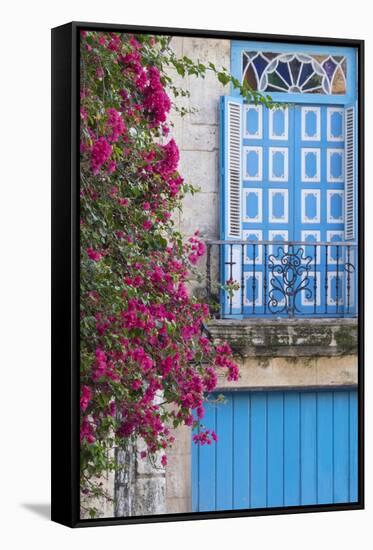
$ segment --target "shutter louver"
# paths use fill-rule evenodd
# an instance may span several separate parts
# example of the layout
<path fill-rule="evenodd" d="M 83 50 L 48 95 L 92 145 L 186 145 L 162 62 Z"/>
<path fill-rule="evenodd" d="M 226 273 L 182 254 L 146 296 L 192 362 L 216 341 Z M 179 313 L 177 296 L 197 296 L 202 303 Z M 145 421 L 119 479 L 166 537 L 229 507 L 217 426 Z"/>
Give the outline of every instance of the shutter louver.
<path fill-rule="evenodd" d="M 346 108 L 345 113 L 345 181 L 344 206 L 345 240 L 355 240 L 355 154 L 355 111 L 353 106 Z"/>
<path fill-rule="evenodd" d="M 242 239 L 242 218 L 241 211 L 242 175 L 241 164 L 242 146 L 243 102 L 242 97 L 224 96 L 220 100 L 220 171 L 221 175 L 220 186 L 220 239 L 229 242 L 220 248 L 220 280 L 224 283 L 231 279 L 241 284 L 242 279 L 242 245 L 234 242 Z M 231 296 L 226 290 L 221 289 L 220 298 L 223 316 L 229 318 L 243 318 L 241 289 L 235 290 Z"/>
<path fill-rule="evenodd" d="M 227 118 L 228 128 L 227 147 L 228 145 L 227 158 L 228 165 L 227 169 L 228 213 L 228 237 L 233 238 L 241 238 L 241 151 L 242 147 L 241 138 L 242 134 L 241 130 L 242 120 L 242 108 L 241 104 L 233 101 L 228 101 Z"/>

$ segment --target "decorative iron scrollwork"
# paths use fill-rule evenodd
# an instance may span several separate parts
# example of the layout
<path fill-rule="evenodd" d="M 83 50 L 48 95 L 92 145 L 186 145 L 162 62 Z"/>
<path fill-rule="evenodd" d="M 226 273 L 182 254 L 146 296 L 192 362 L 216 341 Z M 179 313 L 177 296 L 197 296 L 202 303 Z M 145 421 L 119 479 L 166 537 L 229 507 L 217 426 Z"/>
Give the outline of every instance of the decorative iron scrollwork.
<path fill-rule="evenodd" d="M 277 254 L 270 254 L 268 260 L 270 287 L 268 304 L 268 308 L 271 313 L 276 314 L 285 312 L 290 316 L 294 316 L 295 313 L 300 311 L 296 304 L 296 297 L 300 292 L 304 292 L 307 300 L 312 300 L 312 291 L 309 287 L 310 282 L 309 275 L 311 267 L 312 258 L 307 256 L 303 247 L 298 247 L 295 252 L 293 245 L 290 245 L 286 251 L 283 246 L 278 246 Z"/>
<path fill-rule="evenodd" d="M 215 245 L 219 251 L 219 263 L 223 267 L 224 279 L 220 284 L 220 304 L 223 304 L 222 317 L 238 315 L 243 317 L 276 315 L 293 317 L 308 316 L 353 316 L 357 314 L 356 298 L 357 244 L 348 242 L 262 241 L 228 241 L 207 242 L 207 296 L 212 297 L 212 279 L 211 248 Z M 217 281 L 216 272 L 212 278 Z"/>

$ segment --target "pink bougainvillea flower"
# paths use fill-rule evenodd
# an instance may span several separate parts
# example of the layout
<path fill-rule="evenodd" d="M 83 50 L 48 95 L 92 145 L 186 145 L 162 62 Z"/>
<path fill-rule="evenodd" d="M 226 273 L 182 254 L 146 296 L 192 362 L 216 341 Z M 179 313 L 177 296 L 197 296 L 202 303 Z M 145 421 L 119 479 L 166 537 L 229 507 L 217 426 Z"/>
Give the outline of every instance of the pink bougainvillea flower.
<path fill-rule="evenodd" d="M 97 78 L 101 79 L 103 78 L 105 73 L 104 72 L 103 66 L 102 68 L 101 66 L 97 68 L 95 74 Z"/>
<path fill-rule="evenodd" d="M 91 423 L 89 422 L 87 417 L 84 417 L 80 428 L 80 440 L 82 443 L 85 439 L 89 444 L 93 444 L 95 441 L 94 433 L 93 428 Z"/>
<path fill-rule="evenodd" d="M 138 379 L 134 380 L 131 384 L 131 388 L 136 391 L 137 390 L 141 388 L 142 384 L 141 380 Z"/>
<path fill-rule="evenodd" d="M 120 36 L 117 34 L 111 33 L 111 39 L 108 44 L 107 47 L 110 51 L 117 52 L 120 50 L 121 42 Z"/>
<path fill-rule="evenodd" d="M 107 165 L 107 173 L 109 174 L 113 173 L 116 169 L 116 162 L 114 161 L 109 161 Z"/>
<path fill-rule="evenodd" d="M 114 401 L 111 401 L 108 408 L 108 412 L 109 416 L 114 417 L 115 417 L 116 413 L 116 405 Z"/>
<path fill-rule="evenodd" d="M 129 41 L 130 45 L 135 49 L 137 50 L 141 48 L 141 43 L 132 35 L 131 34 Z"/>
<path fill-rule="evenodd" d="M 165 146 L 161 146 L 161 150 L 163 158 L 159 161 L 157 166 L 158 172 L 164 176 L 167 176 L 175 171 L 177 167 L 180 157 L 179 150 L 173 138 Z"/>
<path fill-rule="evenodd" d="M 80 402 L 80 407 L 83 412 L 87 409 L 89 403 L 91 398 L 91 392 L 89 387 L 85 385 L 82 388 Z"/>
<path fill-rule="evenodd" d="M 205 254 L 206 248 L 204 243 L 200 240 L 195 237 L 191 237 L 188 241 L 190 244 L 190 252 L 188 256 L 189 261 L 193 264 L 196 264 L 201 257 Z"/>
<path fill-rule="evenodd" d="M 150 220 L 146 220 L 142 223 L 142 227 L 144 230 L 148 230 L 152 228 L 153 226 L 153 222 Z"/>
<path fill-rule="evenodd" d="M 121 206 L 128 206 L 129 202 L 129 199 L 127 198 L 120 198 L 119 197 L 118 202 Z"/>
<path fill-rule="evenodd" d="M 103 164 L 108 160 L 112 153 L 112 146 L 105 137 L 99 137 L 94 143 L 91 150 L 91 168 L 94 175 L 98 174 Z"/>
<path fill-rule="evenodd" d="M 164 89 L 160 79 L 160 73 L 157 67 L 153 66 L 148 69 L 148 76 L 149 82 L 144 91 L 144 97 L 143 106 L 144 110 L 148 115 L 153 126 L 157 126 L 166 121 L 167 115 L 171 107 L 171 101 Z"/>
<path fill-rule="evenodd" d="M 108 133 L 108 139 L 112 142 L 117 142 L 121 135 L 126 132 L 126 127 L 121 115 L 118 111 L 113 108 L 109 108 L 107 111 L 107 119 L 106 126 Z"/>
<path fill-rule="evenodd" d="M 103 253 L 95 250 L 91 248 L 87 248 L 87 250 L 86 251 L 89 258 L 90 259 L 97 262 L 98 261 L 103 257 Z"/>

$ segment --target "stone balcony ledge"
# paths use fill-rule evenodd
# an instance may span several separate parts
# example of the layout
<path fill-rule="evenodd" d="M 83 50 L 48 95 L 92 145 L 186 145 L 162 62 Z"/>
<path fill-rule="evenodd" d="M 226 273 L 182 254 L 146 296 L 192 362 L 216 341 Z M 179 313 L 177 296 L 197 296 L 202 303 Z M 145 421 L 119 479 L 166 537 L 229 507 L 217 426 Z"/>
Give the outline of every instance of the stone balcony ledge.
<path fill-rule="evenodd" d="M 294 318 L 290 319 L 280 318 L 252 318 L 243 320 L 223 319 L 213 319 L 208 324 L 208 329 L 215 341 L 228 341 L 235 355 L 242 358 L 251 357 L 322 357 L 352 355 L 357 354 L 358 329 L 357 318 Z"/>

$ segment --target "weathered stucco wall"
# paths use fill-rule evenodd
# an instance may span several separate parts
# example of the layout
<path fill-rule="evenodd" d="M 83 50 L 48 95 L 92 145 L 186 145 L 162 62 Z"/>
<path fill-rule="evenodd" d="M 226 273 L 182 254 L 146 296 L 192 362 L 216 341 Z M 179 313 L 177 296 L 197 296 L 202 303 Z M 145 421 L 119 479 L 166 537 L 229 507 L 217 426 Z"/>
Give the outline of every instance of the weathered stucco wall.
<path fill-rule="evenodd" d="M 213 73 L 209 72 L 204 79 L 192 76 L 182 79 L 173 71 L 173 79 L 190 91 L 190 97 L 178 100 L 178 104 L 191 108 L 198 108 L 197 112 L 189 114 L 182 118 L 176 115 L 172 117 L 175 126 L 172 132 L 180 150 L 180 159 L 179 170 L 186 181 L 200 188 L 200 192 L 193 196 L 186 196 L 183 205 L 183 213 L 176 218 L 179 229 L 187 236 L 192 235 L 196 229 L 200 229 L 201 236 L 212 239 L 218 237 L 218 188 L 219 184 L 218 171 L 219 137 L 219 97 L 229 93 L 229 86 L 222 86 Z M 230 64 L 230 41 L 224 40 L 189 38 L 177 38 L 172 39 L 171 44 L 177 54 L 187 56 L 195 61 L 199 60 L 204 63 L 214 62 L 218 68 L 223 66 L 229 70 Z"/>
<path fill-rule="evenodd" d="M 180 101 L 180 105 L 199 108 L 198 112 L 183 117 L 173 116 L 174 128 L 172 133 L 180 151 L 180 159 L 179 170 L 185 181 L 200 189 L 199 193 L 187 196 L 183 203 L 183 212 L 176 217 L 175 221 L 179 230 L 186 236 L 190 236 L 199 228 L 201 237 L 208 239 L 217 239 L 219 230 L 219 97 L 229 93 L 229 86 L 223 87 L 212 73 L 207 74 L 206 78 L 187 77 L 182 83 L 175 71 L 172 77 L 190 91 L 190 98 Z M 166 508 L 169 513 L 189 512 L 191 508 L 191 437 L 190 428 L 184 427 L 175 430 L 176 443 L 172 450 L 168 451 L 168 465 L 166 471 Z M 176 37 L 172 41 L 172 46 L 178 55 L 185 55 L 194 60 L 206 63 L 212 62 L 218 67 L 230 68 L 230 41 L 223 40 Z M 195 292 L 199 285 L 196 282 L 193 286 Z"/>
<path fill-rule="evenodd" d="M 209 330 L 212 337 L 217 341 L 228 341 L 236 355 L 242 358 L 251 357 L 312 357 L 325 357 L 346 355 L 356 353 L 357 345 L 357 320 L 353 318 L 258 318 L 252 318 L 241 320 L 228 320 L 224 319 L 212 320 L 209 324 Z"/>
<path fill-rule="evenodd" d="M 165 469 L 161 464 L 161 453 L 151 460 L 147 459 L 142 459 L 140 456 L 141 451 L 145 449 L 145 444 L 140 440 L 135 444 L 130 444 L 124 448 L 117 450 L 117 464 L 122 467 L 116 472 L 114 488 L 115 501 L 113 510 L 115 517 L 160 514 L 165 513 L 165 490 L 166 484 L 165 473 Z"/>

